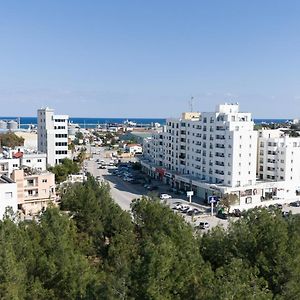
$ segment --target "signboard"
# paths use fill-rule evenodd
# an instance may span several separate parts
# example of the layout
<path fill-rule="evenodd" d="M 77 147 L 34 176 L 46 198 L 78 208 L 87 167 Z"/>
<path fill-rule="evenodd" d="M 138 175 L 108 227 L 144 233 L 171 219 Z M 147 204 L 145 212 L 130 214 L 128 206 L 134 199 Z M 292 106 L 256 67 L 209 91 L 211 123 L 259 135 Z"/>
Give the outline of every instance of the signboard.
<path fill-rule="evenodd" d="M 194 195 L 194 192 L 192 191 L 187 191 L 187 196 L 189 197 Z"/>
<path fill-rule="evenodd" d="M 218 197 L 216 196 L 209 196 L 208 199 L 208 203 L 216 203 L 218 201 Z"/>

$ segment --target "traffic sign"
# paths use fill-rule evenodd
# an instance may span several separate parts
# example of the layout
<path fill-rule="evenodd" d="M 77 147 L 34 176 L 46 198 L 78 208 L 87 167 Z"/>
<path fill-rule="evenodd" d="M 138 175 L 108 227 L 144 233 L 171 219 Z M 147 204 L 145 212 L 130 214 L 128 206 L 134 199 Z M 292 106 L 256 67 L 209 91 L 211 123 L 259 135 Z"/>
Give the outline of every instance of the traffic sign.
<path fill-rule="evenodd" d="M 192 191 L 187 191 L 187 196 L 189 197 L 194 195 L 194 192 Z"/>
<path fill-rule="evenodd" d="M 218 201 L 218 197 L 216 196 L 209 196 L 208 199 L 208 203 L 216 203 Z"/>

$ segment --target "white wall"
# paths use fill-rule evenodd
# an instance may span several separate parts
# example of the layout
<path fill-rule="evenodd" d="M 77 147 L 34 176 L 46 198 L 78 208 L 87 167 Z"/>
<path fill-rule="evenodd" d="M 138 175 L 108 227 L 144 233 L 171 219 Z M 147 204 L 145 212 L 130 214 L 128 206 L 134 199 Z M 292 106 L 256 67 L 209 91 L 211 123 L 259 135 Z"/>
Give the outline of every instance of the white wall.
<path fill-rule="evenodd" d="M 3 217 L 3 215 L 7 206 L 11 206 L 16 213 L 17 209 L 17 187 L 16 183 L 0 183 L 0 219 L 4 218 Z"/>

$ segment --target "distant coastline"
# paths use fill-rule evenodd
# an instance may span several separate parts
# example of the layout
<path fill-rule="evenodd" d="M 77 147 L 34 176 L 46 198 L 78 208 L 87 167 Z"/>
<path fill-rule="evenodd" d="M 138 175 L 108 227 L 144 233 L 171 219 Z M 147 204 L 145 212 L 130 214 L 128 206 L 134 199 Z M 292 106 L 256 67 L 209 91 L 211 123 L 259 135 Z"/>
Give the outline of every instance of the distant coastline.
<path fill-rule="evenodd" d="M 164 125 L 167 119 L 161 118 L 94 118 L 74 117 L 70 117 L 70 121 L 75 124 L 77 124 L 82 127 L 91 128 L 102 124 L 121 124 L 128 120 L 136 123 L 146 125 L 144 124 L 158 123 Z M 21 128 L 24 128 L 29 125 L 37 125 L 37 117 L 0 117 L 0 120 L 13 120 L 20 119 Z M 288 121 L 292 121 L 292 119 L 254 119 L 254 123 L 256 124 L 269 123 L 267 124 L 274 123 L 284 123 Z"/>

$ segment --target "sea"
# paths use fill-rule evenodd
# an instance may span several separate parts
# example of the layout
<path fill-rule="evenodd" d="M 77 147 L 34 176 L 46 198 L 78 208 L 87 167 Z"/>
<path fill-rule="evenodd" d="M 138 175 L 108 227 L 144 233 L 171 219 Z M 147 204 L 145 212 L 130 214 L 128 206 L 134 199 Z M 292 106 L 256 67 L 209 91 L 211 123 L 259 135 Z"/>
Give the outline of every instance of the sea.
<path fill-rule="evenodd" d="M 156 123 L 163 125 L 166 123 L 166 119 L 160 118 L 94 118 L 74 117 L 70 117 L 71 122 L 78 125 L 83 128 L 95 128 L 95 127 L 107 124 L 122 124 L 127 121 L 130 121 L 138 124 L 144 126 L 150 125 Z M 4 121 L 14 120 L 20 123 L 20 128 L 25 129 L 32 125 L 34 126 L 37 125 L 37 117 L 0 117 L 0 120 L 6 120 Z M 284 123 L 292 121 L 291 119 L 254 119 L 254 123 L 256 124 Z"/>

